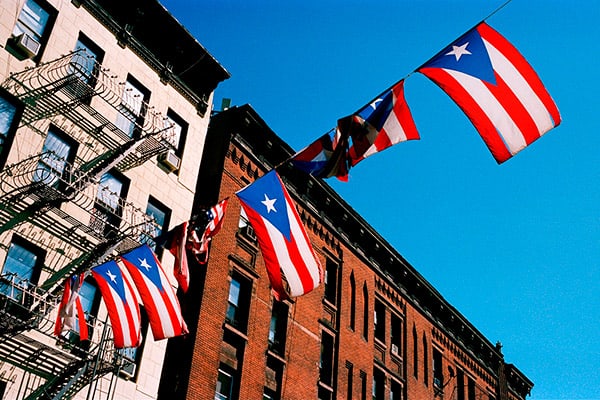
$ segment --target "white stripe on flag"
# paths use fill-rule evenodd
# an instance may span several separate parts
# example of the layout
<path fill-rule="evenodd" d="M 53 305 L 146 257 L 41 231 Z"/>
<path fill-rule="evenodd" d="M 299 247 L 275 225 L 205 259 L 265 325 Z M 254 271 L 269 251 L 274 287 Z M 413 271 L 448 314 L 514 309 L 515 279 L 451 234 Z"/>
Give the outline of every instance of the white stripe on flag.
<path fill-rule="evenodd" d="M 523 135 L 507 111 L 503 106 L 489 90 L 481 80 L 461 72 L 443 69 L 462 85 L 469 94 L 480 107 L 492 122 L 500 136 L 501 136 L 509 151 L 513 155 L 527 146 Z"/>
<path fill-rule="evenodd" d="M 541 100 L 526 80 L 515 66 L 497 49 L 489 42 L 484 39 L 483 41 L 487 49 L 495 71 L 500 75 L 516 96 L 528 111 L 535 123 L 540 133 L 543 134 L 554 127 L 550 114 Z"/>

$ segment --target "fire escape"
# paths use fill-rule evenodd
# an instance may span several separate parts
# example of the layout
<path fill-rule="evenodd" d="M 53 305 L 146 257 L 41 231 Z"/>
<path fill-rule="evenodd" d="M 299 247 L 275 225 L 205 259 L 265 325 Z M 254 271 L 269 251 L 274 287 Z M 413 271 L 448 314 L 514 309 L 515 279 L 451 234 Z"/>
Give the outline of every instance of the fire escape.
<path fill-rule="evenodd" d="M 7 274 L 0 277 L 0 362 L 25 371 L 19 384 L 19 399 L 68 399 L 89 384 L 88 398 L 93 397 L 93 387 L 103 375 L 111 373 L 111 387 L 115 375 L 131 361 L 112 347 L 112 335 L 106 322 L 88 318 L 92 339 L 84 345 L 73 339 L 76 334 L 60 339 L 52 335 L 58 302 L 64 278 L 87 270 L 152 238 L 157 225 L 143 210 L 121 199 L 110 207 L 98 207 L 100 177 L 113 168 L 123 171 L 139 166 L 151 158 L 165 153 L 172 148 L 173 129 L 161 115 L 152 111 L 142 99 L 128 99 L 124 85 L 87 55 L 83 49 L 49 62 L 13 74 L 2 83 L 3 87 L 22 101 L 25 106 L 18 132 L 45 137 L 50 123 L 80 143 L 74 162 L 70 163 L 50 151 L 29 156 L 5 167 L 0 173 L 0 240 L 5 244 L 13 233 L 45 249 L 47 253 L 42 270 L 41 285 L 36 285 Z M 117 116 L 129 119 L 135 127 L 134 134 L 127 134 L 113 122 Z M 140 102 L 138 108 L 144 119 L 123 112 L 123 101 Z"/>

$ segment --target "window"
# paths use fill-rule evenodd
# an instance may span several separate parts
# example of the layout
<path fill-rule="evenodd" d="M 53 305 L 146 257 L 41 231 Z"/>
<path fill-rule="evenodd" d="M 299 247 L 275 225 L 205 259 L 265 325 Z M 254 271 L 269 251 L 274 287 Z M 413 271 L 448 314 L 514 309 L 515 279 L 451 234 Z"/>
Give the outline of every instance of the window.
<path fill-rule="evenodd" d="M 240 331 L 245 332 L 247 328 L 247 323 L 250 298 L 250 282 L 242 277 L 238 274 L 234 273 L 231 279 L 229 291 L 228 302 L 226 317 L 227 322 Z"/>
<path fill-rule="evenodd" d="M 263 396 L 263 400 L 267 399 L 270 400 L 280 400 L 282 388 L 283 376 L 284 363 L 273 357 L 269 356 L 267 357 L 266 374 L 266 384 L 264 388 Z"/>
<path fill-rule="evenodd" d="M 373 372 L 372 396 L 372 400 L 384 400 L 385 392 L 385 376 L 383 372 L 379 369 L 375 368 Z"/>
<path fill-rule="evenodd" d="M 171 130 L 166 131 L 171 135 L 168 135 L 168 140 L 175 150 L 176 155 L 181 158 L 183 154 L 184 147 L 188 128 L 188 124 L 180 117 L 176 113 L 169 109 L 165 121 L 165 128 L 170 128 Z"/>
<path fill-rule="evenodd" d="M 460 368 L 457 372 L 456 381 L 457 396 L 457 400 L 465 400 L 464 379 L 464 373 Z"/>
<path fill-rule="evenodd" d="M 413 373 L 415 378 L 418 378 L 418 337 L 417 333 L 416 326 L 413 325 L 413 369 L 414 367 Z"/>
<path fill-rule="evenodd" d="M 86 36 L 80 33 L 75 48 L 76 53 L 71 62 L 70 72 L 71 72 L 80 79 L 76 81 L 69 87 L 72 91 L 72 94 L 79 98 L 83 98 L 85 101 L 89 102 L 93 93 L 92 89 L 95 87 L 100 70 L 100 66 L 104 57 L 104 51 L 93 42 Z M 85 85 L 80 84 L 78 85 L 75 83 L 85 83 Z"/>
<path fill-rule="evenodd" d="M 118 116 L 115 125 L 130 137 L 137 137 L 141 134 L 139 127 L 143 126 L 144 118 L 146 110 L 146 106 L 151 93 L 133 78 L 130 75 L 124 85 L 121 102 Z"/>
<path fill-rule="evenodd" d="M 475 381 L 470 377 L 468 377 L 467 391 L 468 393 L 468 400 L 474 400 L 476 399 L 475 390 L 476 390 Z"/>
<path fill-rule="evenodd" d="M 265 387 L 264 390 L 262 399 L 265 400 L 274 400 L 278 397 L 276 397 L 276 393 L 272 390 L 268 388 Z"/>
<path fill-rule="evenodd" d="M 8 155 L 8 151 L 12 143 L 18 123 L 23 111 L 23 106 L 16 98 L 8 93 L 4 89 L 0 88 L 0 168 L 3 167 Z"/>
<path fill-rule="evenodd" d="M 93 323 L 88 316 L 96 316 L 99 307 L 100 299 L 96 284 L 91 281 L 84 281 L 80 288 L 79 295 L 83 311 L 86 315 L 86 319 L 88 322 L 90 335 L 91 335 L 91 328 L 93 328 Z M 80 320 L 76 319 L 77 330 L 79 331 L 79 321 Z"/>
<path fill-rule="evenodd" d="M 442 388 L 444 379 L 442 365 L 442 353 L 438 349 L 434 348 L 432 354 L 433 362 L 432 360 L 433 372 L 433 381 L 434 387 L 438 388 Z"/>
<path fill-rule="evenodd" d="M 369 298 L 366 282 L 363 286 L 363 336 L 365 340 L 368 340 L 369 322 L 369 313 L 368 296 Z"/>
<path fill-rule="evenodd" d="M 367 400 L 367 373 L 361 370 L 359 373 L 361 381 L 361 400 Z"/>
<path fill-rule="evenodd" d="M 103 175 L 100 179 L 100 183 L 98 189 L 94 208 L 92 218 L 90 222 L 91 227 L 97 232 L 101 232 L 107 234 L 120 226 L 120 219 L 122 212 L 122 204 L 129 188 L 129 180 L 117 171 L 113 170 Z"/>
<path fill-rule="evenodd" d="M 241 236 L 253 243 L 257 240 L 255 233 L 252 227 L 248 222 L 248 218 L 243 208 L 240 208 L 240 215 L 238 223 L 238 231 Z"/>
<path fill-rule="evenodd" d="M 386 310 L 385 305 L 381 302 L 375 299 L 374 312 L 374 337 L 385 344 L 386 332 L 385 322 L 386 318 Z"/>
<path fill-rule="evenodd" d="M 353 396 L 353 365 L 350 361 L 346 361 L 347 375 L 347 393 L 346 400 L 352 400 Z"/>
<path fill-rule="evenodd" d="M 42 182 L 49 186 L 57 188 L 64 188 L 64 183 L 61 185 L 61 178 L 68 180 L 66 175 L 68 166 L 73 164 L 77 147 L 77 143 L 54 126 L 50 126 L 42 150 L 42 155 L 33 176 L 33 181 Z"/>
<path fill-rule="evenodd" d="M 269 344 L 269 348 L 275 352 L 281 354 L 283 354 L 285 350 L 286 335 L 287 331 L 288 309 L 287 304 L 278 301 L 274 301 L 273 305 L 268 338 Z"/>
<path fill-rule="evenodd" d="M 428 344 L 427 339 L 425 333 L 424 333 L 422 338 L 423 342 L 423 357 L 424 373 L 423 377 L 425 386 L 426 385 L 427 387 L 429 383 L 429 367 Z"/>
<path fill-rule="evenodd" d="M 334 340 L 333 336 L 323 330 L 321 340 L 321 346 L 319 378 L 320 382 L 331 387 L 333 383 L 333 376 L 334 354 Z"/>
<path fill-rule="evenodd" d="M 222 363 L 218 371 L 217 383 L 216 385 L 215 400 L 226 400 L 233 399 L 234 378 L 233 373 L 224 365 Z"/>
<path fill-rule="evenodd" d="M 12 33 L 13 37 L 13 43 L 9 43 L 9 47 L 21 53 L 25 52 L 27 56 L 39 56 L 41 46 L 47 41 L 56 12 L 44 1 L 26 0 L 18 17 Z M 21 47 L 18 43 L 22 43 Z"/>
<path fill-rule="evenodd" d="M 398 357 L 402 357 L 402 350 L 403 322 L 401 318 L 394 314 L 392 314 L 391 317 L 390 342 L 391 348 L 391 353 Z"/>
<path fill-rule="evenodd" d="M 350 329 L 354 331 L 355 330 L 356 316 L 356 284 L 353 272 L 352 272 L 350 276 Z"/>
<path fill-rule="evenodd" d="M 149 322 L 147 314 L 144 307 L 140 304 L 141 323 L 140 327 L 141 335 L 141 344 L 137 347 L 126 348 L 119 351 L 129 361 L 121 368 L 121 375 L 126 378 L 135 381 L 137 381 L 138 374 L 141 361 L 148 333 Z"/>
<path fill-rule="evenodd" d="M 389 396 L 389 400 L 402 400 L 402 388 L 401 384 L 394 380 L 391 381 Z"/>
<path fill-rule="evenodd" d="M 12 243 L 10 244 L 2 271 L 2 276 L 4 279 L 0 288 L 1 293 L 21 303 L 25 302 L 26 298 L 23 291 L 29 289 L 31 284 L 36 284 L 39 278 L 45 254 L 43 250 L 36 246 L 18 237 L 14 237 Z"/>
<path fill-rule="evenodd" d="M 162 234 L 165 228 L 168 227 L 170 218 L 171 211 L 163 204 L 150 195 L 148 201 L 146 211 L 146 215 L 152 217 L 153 221 L 148 223 L 146 227 L 146 231 L 140 238 L 140 243 L 144 243 L 149 245 L 152 248 L 159 258 L 162 256 L 163 251 L 162 247 L 157 248 L 154 239 Z"/>
<path fill-rule="evenodd" d="M 318 400 L 333 400 L 333 395 L 331 391 L 328 388 L 320 387 L 318 389 Z"/>
<path fill-rule="evenodd" d="M 325 277 L 324 281 L 325 285 L 325 299 L 331 303 L 331 304 L 336 305 L 337 295 L 337 277 L 338 267 L 337 263 L 332 260 L 328 258 L 326 260 Z"/>

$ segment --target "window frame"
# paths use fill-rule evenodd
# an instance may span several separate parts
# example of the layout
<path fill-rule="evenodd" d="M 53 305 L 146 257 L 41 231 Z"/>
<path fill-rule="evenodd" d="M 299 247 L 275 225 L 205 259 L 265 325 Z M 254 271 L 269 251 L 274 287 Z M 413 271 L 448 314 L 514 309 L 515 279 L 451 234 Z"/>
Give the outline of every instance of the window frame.
<path fill-rule="evenodd" d="M 0 275 L 4 276 L 6 273 L 7 262 L 13 246 L 17 246 L 27 252 L 32 254 L 35 258 L 34 264 L 30 266 L 31 274 L 28 278 L 21 280 L 23 282 L 27 282 L 27 286 L 23 286 L 23 289 L 28 289 L 30 285 L 37 285 L 44 265 L 46 255 L 46 251 L 40 247 L 17 235 L 13 235 L 5 256 Z M 27 296 L 23 296 L 23 290 L 15 289 L 19 292 L 14 296 L 13 287 L 9 286 L 11 291 L 11 295 L 0 291 L 3 295 L 23 304 L 27 302 Z M 16 276 L 22 277 L 21 275 L 15 273 Z M 13 273 L 12 271 L 7 271 Z"/>
<path fill-rule="evenodd" d="M 26 33 L 40 44 L 39 52 L 30 58 L 37 64 L 40 60 L 50 36 L 54 26 L 58 12 L 47 0 L 25 0 L 18 14 L 10 36 L 5 47 L 14 55 L 19 57 L 21 61 L 28 58 L 21 50 L 16 47 L 16 40 L 21 34 Z M 23 15 L 26 5 L 31 2 L 48 14 L 46 21 L 43 26 L 41 33 L 34 30 L 24 19 Z"/>
<path fill-rule="evenodd" d="M 170 107 L 167 111 L 165 124 L 167 124 L 169 120 L 178 125 L 181 129 L 179 133 L 179 137 L 176 145 L 172 143 L 176 155 L 181 159 L 183 156 L 189 128 L 189 123 L 173 110 Z"/>
<path fill-rule="evenodd" d="M 62 180 L 68 180 L 69 170 L 69 166 L 73 165 L 77 154 L 79 143 L 60 129 L 54 125 L 50 125 L 47 132 L 41 151 L 41 155 L 47 151 L 54 151 L 54 149 L 48 149 L 50 136 L 54 137 L 68 147 L 67 156 L 63 159 L 57 158 L 58 154 L 49 154 L 45 156 L 41 156 L 36 169 L 36 174 L 39 168 L 41 168 L 49 173 L 48 177 L 52 177 L 50 182 L 47 182 L 47 178 L 37 179 L 34 173 L 34 181 L 42 182 L 49 186 L 54 187 L 60 190 L 65 190 L 65 184 Z M 61 171 L 55 167 L 57 163 L 63 163 Z"/>
<path fill-rule="evenodd" d="M 19 125 L 19 123 L 23 115 L 25 106 L 20 100 L 5 89 L 0 86 L 0 100 L 3 100 L 7 104 L 14 108 L 13 114 L 10 121 L 6 125 L 6 132 L 0 132 L 0 169 L 4 168 L 7 159 Z"/>
<path fill-rule="evenodd" d="M 129 73 L 126 80 L 123 84 L 124 85 L 120 103 L 118 106 L 118 113 L 115 125 L 131 138 L 136 139 L 141 136 L 141 128 L 143 126 L 151 93 L 144 85 Z M 139 110 L 137 110 L 137 101 L 132 99 L 139 95 L 134 93 L 133 97 L 126 94 L 130 90 L 134 90 L 142 96 L 139 106 Z"/>

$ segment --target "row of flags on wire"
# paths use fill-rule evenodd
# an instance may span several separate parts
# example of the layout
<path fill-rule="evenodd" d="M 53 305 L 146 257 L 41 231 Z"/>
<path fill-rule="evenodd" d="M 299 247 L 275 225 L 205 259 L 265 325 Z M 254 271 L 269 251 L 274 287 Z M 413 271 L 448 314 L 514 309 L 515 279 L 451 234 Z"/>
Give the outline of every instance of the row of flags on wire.
<path fill-rule="evenodd" d="M 507 160 L 553 128 L 560 124 L 561 117 L 556 105 L 536 73 L 526 60 L 512 44 L 486 23 L 482 22 L 449 45 L 416 70 L 438 85 L 460 107 L 470 120 L 499 164 Z M 339 119 L 336 128 L 318 139 L 292 157 L 291 161 L 294 166 L 314 175 L 325 178 L 335 176 L 342 180 L 347 180 L 349 169 L 365 158 L 400 142 L 419 139 L 419 134 L 404 95 L 404 78 L 352 115 Z"/>
<path fill-rule="evenodd" d="M 559 111 L 534 70 L 514 46 L 483 21 L 456 40 L 416 70 L 438 85 L 463 111 L 471 121 L 498 163 L 504 162 L 561 122 Z M 256 235 L 274 295 L 278 300 L 304 295 L 317 287 L 323 281 L 323 269 L 315 253 L 292 200 L 277 172 L 272 170 L 236 194 Z M 337 127 L 290 158 L 292 165 L 317 177 L 326 178 L 334 176 L 347 181 L 349 169 L 364 159 L 397 143 L 420 138 L 404 95 L 404 78 L 357 112 L 338 120 Z M 133 285 L 137 288 L 147 312 L 155 340 L 181 335 L 187 332 L 176 297 L 154 252 L 146 245 L 120 257 L 133 281 L 132 285 L 117 262 L 111 261 L 91 269 L 106 303 L 115 335 L 115 347 L 130 347 L 139 345 L 139 308 Z M 207 211 L 207 224 L 201 236 L 186 221 L 170 231 L 162 238 L 162 245 L 175 256 L 174 275 L 182 291 L 187 292 L 190 282 L 188 251 L 201 265 L 207 262 L 211 238 L 219 232 L 229 199 L 224 199 Z M 56 332 L 75 326 L 74 319 L 84 320 L 83 312 L 77 295 L 83 276 L 73 276 L 67 280 L 57 322 Z M 85 323 L 79 323 L 81 338 L 88 335 Z"/>

